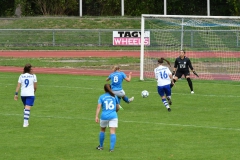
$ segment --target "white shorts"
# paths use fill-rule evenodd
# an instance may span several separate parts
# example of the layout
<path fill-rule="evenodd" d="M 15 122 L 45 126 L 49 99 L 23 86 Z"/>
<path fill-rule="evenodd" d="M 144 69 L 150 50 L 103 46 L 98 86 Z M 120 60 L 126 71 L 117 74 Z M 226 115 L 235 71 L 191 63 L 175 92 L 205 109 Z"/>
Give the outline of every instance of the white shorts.
<path fill-rule="evenodd" d="M 101 120 L 100 118 L 100 127 L 104 128 L 105 127 L 113 127 L 117 128 L 118 126 L 118 118 L 113 118 L 115 119 L 107 120 Z"/>
<path fill-rule="evenodd" d="M 117 91 L 113 91 L 113 92 L 116 96 L 121 97 L 125 96 L 125 91 L 124 90 L 121 90 Z"/>

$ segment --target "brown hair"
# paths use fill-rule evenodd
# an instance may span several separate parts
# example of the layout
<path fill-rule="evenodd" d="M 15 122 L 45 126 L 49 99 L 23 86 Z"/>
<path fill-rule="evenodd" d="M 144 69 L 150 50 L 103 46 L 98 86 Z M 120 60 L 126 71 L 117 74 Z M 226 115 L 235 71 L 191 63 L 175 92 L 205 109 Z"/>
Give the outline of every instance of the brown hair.
<path fill-rule="evenodd" d="M 161 64 L 162 64 L 164 60 L 167 62 L 170 67 L 171 67 L 171 66 L 170 62 L 162 57 L 159 59 L 158 58 L 158 63 Z"/>
<path fill-rule="evenodd" d="M 115 97 L 115 95 L 112 91 L 111 89 L 111 85 L 109 84 L 105 84 L 104 87 L 105 92 L 108 92 L 111 96 Z"/>
<path fill-rule="evenodd" d="M 112 70 L 115 71 L 120 70 L 120 66 L 116 66 L 118 65 L 114 66 L 113 66 Z"/>
<path fill-rule="evenodd" d="M 31 73 L 31 67 L 32 69 L 31 63 L 30 65 L 29 63 L 25 65 L 23 71 L 23 73 Z"/>
<path fill-rule="evenodd" d="M 180 49 L 180 53 L 182 51 L 185 55 L 186 51 L 182 49 L 181 51 Z"/>

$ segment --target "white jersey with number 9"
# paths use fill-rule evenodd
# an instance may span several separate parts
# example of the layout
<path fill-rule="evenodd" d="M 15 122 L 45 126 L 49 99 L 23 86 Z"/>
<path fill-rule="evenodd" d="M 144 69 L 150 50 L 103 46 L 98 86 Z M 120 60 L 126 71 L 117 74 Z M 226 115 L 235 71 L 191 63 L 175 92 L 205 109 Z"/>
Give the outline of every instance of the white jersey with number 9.
<path fill-rule="evenodd" d="M 24 73 L 26 74 L 22 74 L 19 76 L 18 83 L 21 83 L 21 96 L 34 96 L 34 83 L 37 82 L 37 78 L 35 74 L 34 74 Z"/>

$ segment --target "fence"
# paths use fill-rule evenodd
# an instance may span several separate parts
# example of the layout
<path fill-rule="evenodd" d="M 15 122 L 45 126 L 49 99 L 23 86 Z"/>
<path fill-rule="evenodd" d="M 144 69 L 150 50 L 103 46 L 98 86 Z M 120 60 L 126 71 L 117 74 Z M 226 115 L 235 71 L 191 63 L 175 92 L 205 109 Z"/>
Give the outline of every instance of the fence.
<path fill-rule="evenodd" d="M 0 48 L 9 48 L 13 49 L 15 47 L 41 47 L 42 50 L 45 47 L 74 47 L 72 46 L 80 47 L 86 49 L 90 49 L 93 47 L 97 47 L 111 49 L 135 49 L 139 50 L 141 47 L 131 46 L 121 46 L 121 48 L 113 45 L 113 31 L 132 31 L 137 29 L 124 29 L 126 30 L 118 29 L 0 29 Z M 227 47 L 233 50 L 239 50 L 239 31 L 217 30 L 218 34 L 220 38 Z M 185 30 L 185 46 L 190 47 L 194 50 L 194 48 L 197 50 L 206 50 L 206 45 L 197 34 L 202 31 Z M 156 46 L 156 50 L 161 49 L 161 46 L 158 46 L 158 39 L 152 34 L 150 29 L 151 46 Z M 177 36 L 176 32 L 182 32 L 179 30 L 171 30 L 172 34 L 179 43 L 180 45 L 181 37 Z"/>

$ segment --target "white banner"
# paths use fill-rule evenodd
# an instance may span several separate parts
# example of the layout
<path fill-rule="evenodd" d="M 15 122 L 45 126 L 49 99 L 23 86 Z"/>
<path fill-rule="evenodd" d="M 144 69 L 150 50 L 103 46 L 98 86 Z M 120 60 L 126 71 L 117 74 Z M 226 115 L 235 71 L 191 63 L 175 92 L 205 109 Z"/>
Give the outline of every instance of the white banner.
<path fill-rule="evenodd" d="M 141 44 L 141 32 L 139 31 L 113 31 L 113 45 L 128 46 L 140 46 Z M 151 45 L 150 44 L 150 31 L 145 31 L 144 34 L 144 44 L 147 46 Z"/>

